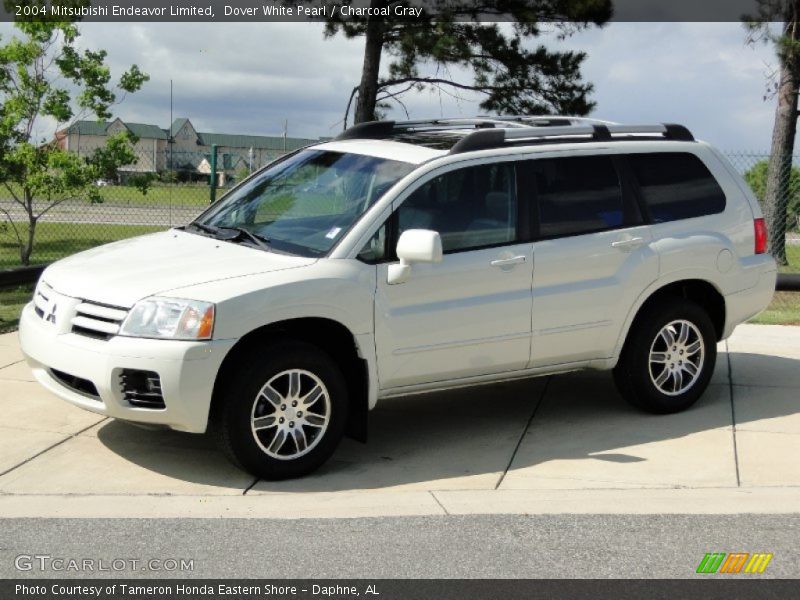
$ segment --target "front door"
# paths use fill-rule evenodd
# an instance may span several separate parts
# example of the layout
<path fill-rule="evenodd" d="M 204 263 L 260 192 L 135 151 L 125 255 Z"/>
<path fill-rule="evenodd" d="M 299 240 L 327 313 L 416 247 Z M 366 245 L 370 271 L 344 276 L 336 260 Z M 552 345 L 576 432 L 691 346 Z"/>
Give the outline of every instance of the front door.
<path fill-rule="evenodd" d="M 527 237 L 527 227 L 522 227 L 517 201 L 515 167 L 510 161 L 453 170 L 429 180 L 409 195 L 394 213 L 395 242 L 401 232 L 410 229 L 429 229 L 441 233 L 444 252 L 443 262 L 436 264 L 414 264 L 409 279 L 403 283 L 391 285 L 387 282 L 388 264 L 379 265 L 376 301 L 376 339 L 380 384 L 383 389 L 442 381 L 523 369 L 530 359 L 531 316 L 532 244 L 522 240 Z"/>

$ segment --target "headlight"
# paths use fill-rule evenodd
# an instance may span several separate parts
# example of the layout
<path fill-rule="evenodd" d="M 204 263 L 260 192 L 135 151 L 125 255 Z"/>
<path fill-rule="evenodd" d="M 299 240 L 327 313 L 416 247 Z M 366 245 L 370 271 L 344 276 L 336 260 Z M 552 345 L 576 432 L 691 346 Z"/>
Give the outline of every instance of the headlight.
<path fill-rule="evenodd" d="M 139 301 L 130 312 L 121 327 L 120 334 L 135 337 L 158 338 L 184 340 L 203 340 L 211 338 L 215 313 L 213 304 L 199 301 L 152 297 Z"/>

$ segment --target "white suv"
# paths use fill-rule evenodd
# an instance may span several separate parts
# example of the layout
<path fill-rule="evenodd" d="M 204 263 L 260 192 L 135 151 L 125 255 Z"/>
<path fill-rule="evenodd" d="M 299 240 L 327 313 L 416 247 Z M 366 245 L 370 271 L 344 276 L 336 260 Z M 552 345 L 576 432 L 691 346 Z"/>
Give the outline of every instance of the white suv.
<path fill-rule="evenodd" d="M 274 479 L 306 474 L 325 462 L 345 433 L 365 441 L 368 411 L 382 398 L 581 369 L 612 369 L 621 394 L 641 409 L 664 414 L 688 408 L 703 393 L 714 371 L 717 341 L 767 306 L 773 294 L 777 266 L 766 250 L 765 228 L 757 201 L 742 179 L 718 152 L 679 125 L 621 126 L 583 119 L 519 117 L 368 123 L 351 128 L 335 139 L 288 154 L 251 176 L 187 226 L 103 246 L 57 262 L 46 269 L 20 323 L 21 346 L 39 383 L 71 404 L 115 418 L 200 433 L 210 428 L 234 463 L 259 476 Z"/>

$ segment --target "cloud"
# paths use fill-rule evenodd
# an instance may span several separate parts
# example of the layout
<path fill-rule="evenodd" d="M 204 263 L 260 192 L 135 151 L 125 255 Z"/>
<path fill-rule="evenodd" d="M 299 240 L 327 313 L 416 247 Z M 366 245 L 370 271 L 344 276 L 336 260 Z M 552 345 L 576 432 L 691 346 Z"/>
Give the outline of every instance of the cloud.
<path fill-rule="evenodd" d="M 772 48 L 763 45 L 749 46 L 745 44 L 745 31 L 739 23 L 614 23 L 608 27 L 572 37 L 564 42 L 565 47 L 587 50 L 588 57 L 583 70 L 585 78 L 595 84 L 596 115 L 610 120 L 626 122 L 678 122 L 687 125 L 697 136 L 728 150 L 747 149 L 767 152 L 771 137 L 774 100 L 764 101 L 768 71 L 777 64 Z"/>
<path fill-rule="evenodd" d="M 321 23 L 84 23 L 81 43 L 86 47 L 108 49 L 110 65 L 115 76 L 135 62 L 152 77 L 143 90 L 127 98 L 115 111 L 125 120 L 167 125 L 169 120 L 170 79 L 174 90 L 174 116 L 188 116 L 200 131 L 271 134 L 281 133 L 285 119 L 290 135 L 308 137 L 332 135 L 339 130 L 349 93 L 359 80 L 364 39 L 346 40 L 342 35 L 325 40 Z M 769 149 L 774 101 L 764 102 L 765 74 L 777 62 L 770 46 L 746 47 L 744 29 L 738 23 L 613 23 L 603 28 L 586 30 L 560 42 L 552 35 L 530 40 L 530 44 L 581 50 L 589 54 L 582 73 L 595 85 L 596 117 L 629 123 L 675 121 L 688 125 L 697 135 L 727 149 Z M 479 95 L 444 89 L 409 94 L 402 98 L 411 118 L 478 115 Z M 391 118 L 405 118 L 405 111 L 396 103 L 390 111 Z M 9 23 L 0 24 L 0 34 L 5 38 L 12 31 Z M 467 81 L 470 73 L 453 69 L 453 76 Z"/>

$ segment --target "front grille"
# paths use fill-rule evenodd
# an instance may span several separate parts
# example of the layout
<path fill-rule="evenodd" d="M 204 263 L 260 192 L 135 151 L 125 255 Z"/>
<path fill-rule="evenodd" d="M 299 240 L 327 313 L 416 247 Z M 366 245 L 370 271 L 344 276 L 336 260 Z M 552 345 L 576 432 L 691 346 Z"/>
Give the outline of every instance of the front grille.
<path fill-rule="evenodd" d="M 34 310 L 37 316 L 43 319 L 45 318 L 45 314 L 48 309 L 51 299 L 53 295 L 53 291 L 48 284 L 44 282 L 40 282 L 35 291 L 33 299 L 34 305 Z"/>
<path fill-rule="evenodd" d="M 156 372 L 131 369 L 123 369 L 119 376 L 122 395 L 125 400 L 132 406 L 157 410 L 166 408 L 161 387 L 160 377 Z"/>
<path fill-rule="evenodd" d="M 95 400 L 99 400 L 99 394 L 95 386 L 91 381 L 54 369 L 50 369 L 51 375 L 66 387 L 85 396 L 88 396 Z"/>
<path fill-rule="evenodd" d="M 75 316 L 71 319 L 72 333 L 103 340 L 108 340 L 119 332 L 122 322 L 127 317 L 127 309 L 84 300 L 75 309 Z"/>

